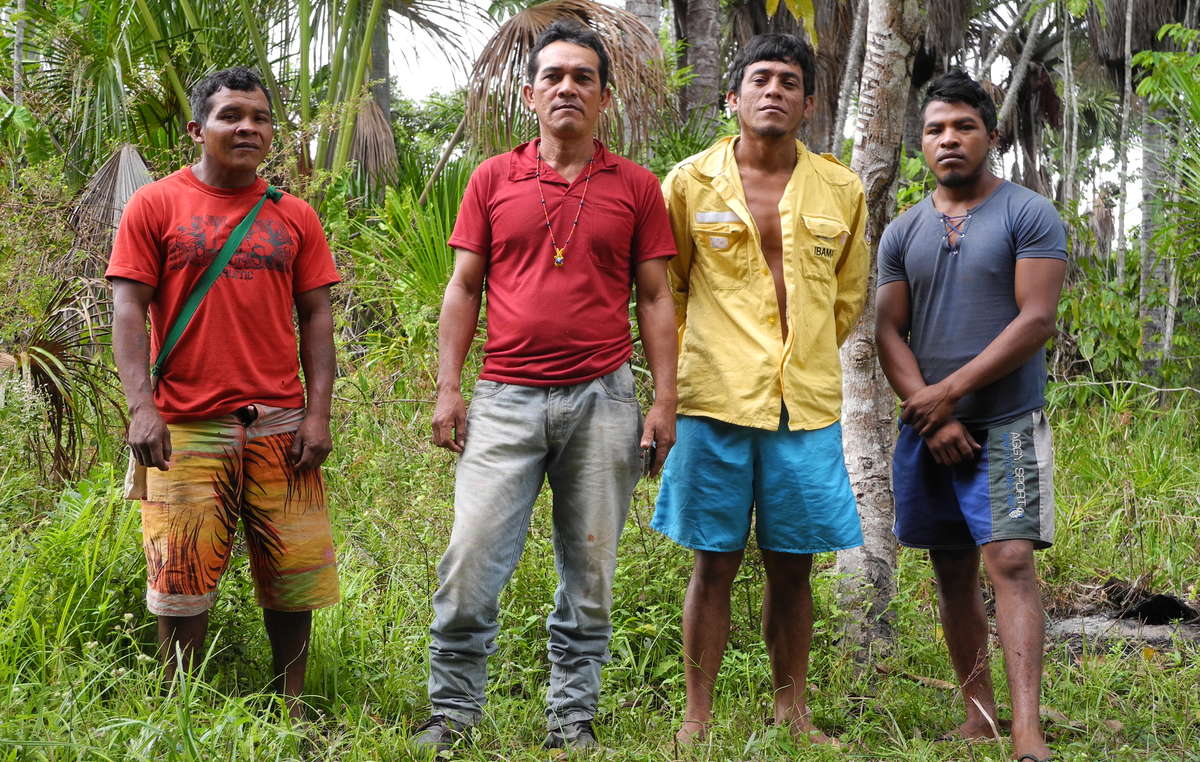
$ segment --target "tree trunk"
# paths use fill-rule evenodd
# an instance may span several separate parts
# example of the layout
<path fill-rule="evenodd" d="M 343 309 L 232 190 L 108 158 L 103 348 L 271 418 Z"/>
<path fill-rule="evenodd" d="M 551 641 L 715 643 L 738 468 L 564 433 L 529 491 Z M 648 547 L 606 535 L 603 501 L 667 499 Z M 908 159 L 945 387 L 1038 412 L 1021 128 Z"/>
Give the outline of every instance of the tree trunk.
<path fill-rule="evenodd" d="M 836 155 L 840 153 L 841 140 L 833 134 L 837 114 L 840 104 L 839 97 L 843 79 L 843 71 L 849 67 L 849 52 L 852 45 L 857 6 L 864 4 L 869 0 L 836 0 L 825 4 L 817 3 L 814 24 L 819 45 L 814 51 L 815 64 L 814 89 L 814 109 L 809 119 L 801 128 L 800 134 L 810 149 L 816 152 L 830 152 Z M 790 12 L 783 9 L 782 4 L 775 17 L 790 16 Z"/>
<path fill-rule="evenodd" d="M 1130 112 L 1132 104 L 1132 73 L 1131 69 L 1132 47 L 1132 22 L 1133 0 L 1125 0 L 1125 13 L 1124 41 L 1125 61 L 1123 82 L 1124 86 L 1121 115 L 1120 134 L 1117 145 L 1117 150 L 1120 154 L 1120 170 L 1119 177 L 1122 190 L 1118 197 L 1117 247 L 1116 276 L 1118 283 L 1123 285 L 1125 281 L 1126 247 L 1125 215 L 1127 194 L 1123 189 L 1128 188 L 1128 150 L 1129 122 L 1132 116 Z"/>
<path fill-rule="evenodd" d="M 390 123 L 391 119 L 390 102 L 391 89 L 389 64 L 390 50 L 389 27 L 390 13 L 385 9 L 377 24 L 371 40 L 370 57 L 370 74 L 372 98 Z"/>
<path fill-rule="evenodd" d="M 1067 99 L 1067 123 L 1064 130 L 1066 149 L 1066 156 L 1061 198 L 1072 214 L 1076 213 L 1073 206 L 1078 196 L 1077 180 L 1078 120 L 1079 109 L 1074 67 L 1072 38 L 1073 20 L 1066 0 L 1060 0 L 1059 4 L 1063 34 L 1063 89 Z M 1068 226 L 1074 244 L 1074 226 Z M 1076 246 L 1072 245 L 1070 250 L 1074 252 Z"/>
<path fill-rule="evenodd" d="M 26 22 L 25 12 L 26 8 L 26 0 L 17 0 L 15 8 L 16 20 L 12 45 L 13 80 L 12 84 L 13 96 L 12 100 L 15 106 L 21 106 L 23 102 L 24 78 L 24 42 Z"/>
<path fill-rule="evenodd" d="M 720 0 L 687 0 L 676 5 L 677 14 L 676 19 L 677 27 L 682 25 L 681 39 L 688 43 L 684 54 L 687 65 L 692 66 L 692 78 L 683 90 L 683 112 L 686 117 L 696 115 L 700 118 L 716 119 L 719 112 L 719 103 L 722 90 L 720 79 Z M 680 4 L 684 6 L 683 12 L 678 11 Z"/>
<path fill-rule="evenodd" d="M 1017 103 L 1017 97 L 1023 83 L 1041 31 L 1041 23 L 1045 10 L 1044 6 L 1037 11 L 1029 27 L 1029 32 L 1023 49 L 1010 77 L 1010 83 L 997 119 L 998 128 L 1003 131 Z"/>
<path fill-rule="evenodd" d="M 1166 318 L 1166 306 L 1158 293 L 1168 288 L 1169 275 L 1166 256 L 1161 256 L 1153 240 L 1161 222 L 1159 195 L 1164 190 L 1163 167 L 1167 138 L 1160 120 L 1161 113 L 1152 113 L 1150 108 L 1143 103 L 1143 136 L 1142 149 L 1143 163 L 1141 177 L 1142 196 L 1140 233 L 1139 304 L 1139 317 L 1141 325 L 1141 350 L 1143 373 L 1155 382 L 1161 379 Z"/>
<path fill-rule="evenodd" d="M 837 568 L 843 577 L 839 587 L 840 606 L 851 615 L 846 634 L 863 648 L 889 640 L 891 624 L 886 614 L 895 592 L 894 571 L 898 549 L 891 531 L 894 509 L 889 466 L 894 442 L 894 396 L 878 364 L 874 334 L 874 258 L 876 245 L 894 209 L 901 135 L 911 80 L 915 43 L 924 29 L 917 0 L 871 0 L 857 122 L 858 139 L 851 164 L 865 186 L 868 236 L 873 260 L 866 307 L 858 325 L 842 349 L 844 406 L 842 420 L 846 461 L 863 525 L 865 546 L 838 553 Z"/>
<path fill-rule="evenodd" d="M 834 153 L 839 154 L 851 100 L 856 98 L 859 88 L 859 78 L 862 71 L 866 29 L 870 0 L 858 0 L 853 29 L 851 33 L 851 43 L 843 73 L 839 94 L 837 111 L 830 137 L 830 144 Z"/>
<path fill-rule="evenodd" d="M 655 37 L 659 35 L 662 13 L 662 3 L 658 0 L 625 0 L 624 9 L 637 17 L 651 30 Z"/>
<path fill-rule="evenodd" d="M 1010 24 L 999 38 L 995 40 L 989 52 L 976 71 L 976 79 L 986 79 L 991 82 L 991 68 L 1009 38 L 1016 30 L 1032 4 L 1033 0 L 1025 0 Z"/>

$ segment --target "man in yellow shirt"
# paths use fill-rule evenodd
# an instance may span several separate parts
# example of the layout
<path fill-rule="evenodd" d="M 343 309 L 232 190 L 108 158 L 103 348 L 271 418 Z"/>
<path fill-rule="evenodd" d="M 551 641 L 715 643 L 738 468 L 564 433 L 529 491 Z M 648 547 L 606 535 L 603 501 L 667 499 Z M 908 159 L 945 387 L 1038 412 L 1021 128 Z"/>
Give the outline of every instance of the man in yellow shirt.
<path fill-rule="evenodd" d="M 668 265 L 680 336 L 677 441 L 668 458 L 652 527 L 696 552 L 682 617 L 688 707 L 676 739 L 683 745 L 704 739 L 711 721 L 712 691 L 729 636 L 731 586 L 743 556 L 753 514 L 767 575 L 763 627 L 773 672 L 775 724 L 817 744 L 832 740 L 814 726 L 804 695 L 813 619 L 809 578 L 813 554 L 855 547 L 863 540 L 843 457 L 839 422 L 842 384 L 838 347 L 850 333 L 863 305 L 869 262 L 864 240 L 865 211 L 862 183 L 831 156 L 811 153 L 794 135 L 813 107 L 813 56 L 807 44 L 792 35 L 761 35 L 749 41 L 732 64 L 726 103 L 738 117 L 741 132 L 680 163 L 663 182 L 678 254 Z"/>

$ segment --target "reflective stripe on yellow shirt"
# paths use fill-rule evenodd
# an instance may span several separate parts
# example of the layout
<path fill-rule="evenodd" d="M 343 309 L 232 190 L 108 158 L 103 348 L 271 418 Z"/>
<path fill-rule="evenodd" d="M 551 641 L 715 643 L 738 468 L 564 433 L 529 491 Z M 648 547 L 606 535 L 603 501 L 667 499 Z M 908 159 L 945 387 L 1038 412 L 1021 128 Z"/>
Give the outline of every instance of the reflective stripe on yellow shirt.
<path fill-rule="evenodd" d="M 812 153 L 797 140 L 797 163 L 779 204 L 788 327 L 786 343 L 781 334 L 774 280 L 762 254 L 757 227 L 748 209 L 733 151 L 732 136 L 678 164 L 662 183 L 678 252 L 668 267 L 679 332 L 678 413 L 710 417 L 733 424 L 773 430 L 778 427 L 782 403 L 787 405 L 790 430 L 822 428 L 840 419 L 842 394 L 839 347 L 851 331 L 864 303 L 869 263 L 865 240 L 865 197 L 859 179 L 831 156 Z"/>

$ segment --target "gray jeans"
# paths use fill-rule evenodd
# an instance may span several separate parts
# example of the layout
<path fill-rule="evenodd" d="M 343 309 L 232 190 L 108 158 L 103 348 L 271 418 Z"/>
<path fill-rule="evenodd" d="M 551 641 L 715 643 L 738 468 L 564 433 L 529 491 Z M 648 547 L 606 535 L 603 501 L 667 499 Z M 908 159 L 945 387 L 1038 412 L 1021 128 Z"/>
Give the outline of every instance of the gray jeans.
<path fill-rule="evenodd" d="M 479 380 L 468 413 L 467 439 L 456 473 L 455 517 L 449 545 L 438 567 L 440 586 L 433 599 L 434 619 L 431 629 L 429 693 L 433 711 L 469 725 L 479 721 L 484 706 L 488 656 L 496 650 L 498 598 L 522 554 L 535 500 L 546 476 L 553 492 L 553 543 L 559 580 L 554 608 L 548 618 L 550 677 L 547 714 L 549 728 L 594 717 L 598 700 L 601 667 L 609 658 L 611 591 L 618 543 L 638 476 L 641 417 L 629 366 L 587 383 L 561 387 L 533 387 Z"/>

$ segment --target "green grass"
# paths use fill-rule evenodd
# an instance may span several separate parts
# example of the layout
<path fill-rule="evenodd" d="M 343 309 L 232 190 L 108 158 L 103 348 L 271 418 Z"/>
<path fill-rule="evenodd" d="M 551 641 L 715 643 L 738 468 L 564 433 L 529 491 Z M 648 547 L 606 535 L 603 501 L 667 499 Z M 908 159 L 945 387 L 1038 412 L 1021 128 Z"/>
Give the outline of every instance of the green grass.
<path fill-rule="evenodd" d="M 212 637 L 202 677 L 165 688 L 153 658 L 153 624 L 142 603 L 144 569 L 135 508 L 118 498 L 116 467 L 105 465 L 68 489 L 49 495 L 25 478 L 15 431 L 21 418 L 0 414 L 0 475 L 0 545 L 0 760 L 284 760 L 399 760 L 411 758 L 404 741 L 426 714 L 426 647 L 436 563 L 445 545 L 452 519 L 453 458 L 428 444 L 428 405 L 415 400 L 430 399 L 430 357 L 416 352 L 404 372 L 380 362 L 338 380 L 335 425 L 337 448 L 327 468 L 343 579 L 343 603 L 317 614 L 309 683 L 313 723 L 295 728 L 280 716 L 278 700 L 264 692 L 269 656 L 243 558 L 235 560 L 212 615 Z M 841 620 L 830 558 L 822 559 L 816 581 L 816 640 L 812 662 L 812 703 L 818 723 L 852 745 L 844 751 L 798 749 L 766 720 L 770 714 L 770 681 L 758 621 L 763 573 L 760 564 L 749 560 L 735 584 L 731 644 L 718 684 L 717 723 L 710 743 L 692 756 L 712 760 L 1003 760 L 1009 752 L 996 744 L 937 744 L 930 740 L 959 722 L 956 694 L 903 676 L 953 680 L 935 616 L 929 566 L 920 553 L 901 553 L 895 649 L 879 659 L 892 674 L 856 665 L 847 646 L 836 642 Z M 1159 412 L 1137 396 L 1062 405 L 1052 413 L 1057 446 L 1058 544 L 1040 556 L 1047 599 L 1061 610 L 1089 585 L 1113 576 L 1146 581 L 1159 591 L 1185 593 L 1200 577 L 1200 415 L 1194 402 Z M 1200 653 L 1193 645 L 1157 654 L 1122 648 L 1076 650 L 1052 643 L 1047 652 L 1044 703 L 1066 716 L 1046 726 L 1059 760 L 1200 760 Z M 683 699 L 679 615 L 690 556 L 647 528 L 657 485 L 639 485 L 622 545 L 615 594 L 613 660 L 607 667 L 597 729 L 613 760 L 669 760 Z M 504 596 L 499 650 L 492 662 L 489 712 L 472 745 L 454 754 L 464 760 L 543 760 L 543 698 L 547 676 L 544 622 L 555 586 L 546 495 L 542 495 L 522 562 Z M 994 678 L 1003 687 L 1002 661 L 994 659 Z"/>

